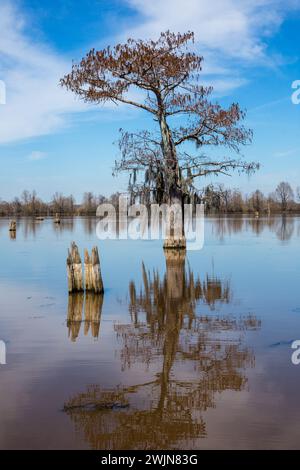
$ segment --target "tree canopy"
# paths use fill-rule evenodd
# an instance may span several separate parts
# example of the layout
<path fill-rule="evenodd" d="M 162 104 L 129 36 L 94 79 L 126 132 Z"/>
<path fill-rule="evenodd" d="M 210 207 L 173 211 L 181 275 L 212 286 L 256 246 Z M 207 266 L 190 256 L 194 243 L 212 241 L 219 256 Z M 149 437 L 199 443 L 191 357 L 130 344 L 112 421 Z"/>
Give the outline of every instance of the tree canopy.
<path fill-rule="evenodd" d="M 226 109 L 218 103 L 211 101 L 212 88 L 200 84 L 203 57 L 188 49 L 189 44 L 194 42 L 194 33 L 175 34 L 169 31 L 161 33 L 157 41 L 128 39 L 126 43 L 98 51 L 92 49 L 78 64 L 74 64 L 70 73 L 61 80 L 61 84 L 86 101 L 101 104 L 109 101 L 116 104 L 123 103 L 139 108 L 151 114 L 158 125 L 156 133 L 146 130 L 134 133 L 129 133 L 121 130 L 120 146 L 121 157 L 115 166 L 115 172 L 127 171 L 131 174 L 130 189 L 133 194 L 147 195 L 149 199 L 160 202 L 174 198 L 192 197 L 199 193 L 193 183 L 197 178 L 209 175 L 230 174 L 232 170 L 250 172 L 256 170 L 259 165 L 254 162 L 245 162 L 239 155 L 241 147 L 251 142 L 253 132 L 242 124 L 246 114 L 236 102 Z M 212 157 L 206 150 L 215 146 L 224 148 L 236 154 L 235 157 L 230 156 Z M 195 150 L 191 149 L 191 143 L 195 144 Z M 137 178 L 138 173 L 142 173 L 142 178 Z M 133 93 L 137 89 L 143 93 Z"/>

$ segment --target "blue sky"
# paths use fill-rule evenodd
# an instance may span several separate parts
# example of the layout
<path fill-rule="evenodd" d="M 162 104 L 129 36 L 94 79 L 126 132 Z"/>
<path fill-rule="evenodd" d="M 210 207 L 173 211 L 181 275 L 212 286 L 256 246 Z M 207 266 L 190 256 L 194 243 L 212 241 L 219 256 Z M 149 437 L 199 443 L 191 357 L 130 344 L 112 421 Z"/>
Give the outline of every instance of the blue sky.
<path fill-rule="evenodd" d="M 39 195 L 47 200 L 56 191 L 74 195 L 79 202 L 83 192 L 88 190 L 104 194 L 126 189 L 127 176 L 112 178 L 112 168 L 119 151 L 115 143 L 120 127 L 131 130 L 148 127 L 151 123 L 145 113 L 123 107 L 98 107 L 84 104 L 58 86 L 59 78 L 69 71 L 73 60 L 77 61 L 92 47 L 98 48 L 124 40 L 129 36 L 141 38 L 156 38 L 160 32 L 169 29 L 176 32 L 195 31 L 195 46 L 205 59 L 202 82 L 215 85 L 214 97 L 224 105 L 238 101 L 247 111 L 246 124 L 254 130 L 254 140 L 252 145 L 243 150 L 246 159 L 259 161 L 263 167 L 251 178 L 237 175 L 217 180 L 229 186 L 241 188 L 246 194 L 257 188 L 269 194 L 281 180 L 290 181 L 293 187 L 300 186 L 300 105 L 291 104 L 292 82 L 300 79 L 300 44 L 299 39 L 300 17 L 300 0 L 153 0 L 148 2 L 144 0 L 13 0 L 0 0 L 0 79 L 6 83 L 6 105 L 0 105 L 0 199 L 8 199 L 21 194 L 23 189 L 36 189 Z M 206 179 L 198 185 L 208 184 L 210 180 Z"/>

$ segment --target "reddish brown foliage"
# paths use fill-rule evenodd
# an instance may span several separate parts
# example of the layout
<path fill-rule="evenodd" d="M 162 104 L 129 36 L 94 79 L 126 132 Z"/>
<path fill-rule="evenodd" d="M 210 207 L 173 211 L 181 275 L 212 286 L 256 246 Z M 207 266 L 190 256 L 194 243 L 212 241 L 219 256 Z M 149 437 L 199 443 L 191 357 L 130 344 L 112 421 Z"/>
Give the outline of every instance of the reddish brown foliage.
<path fill-rule="evenodd" d="M 193 33 L 175 34 L 168 31 L 161 34 L 157 41 L 146 41 L 130 39 L 124 44 L 119 44 L 112 48 L 108 47 L 100 51 L 91 50 L 79 64 L 73 65 L 72 71 L 61 80 L 61 84 L 88 102 L 103 103 L 110 101 L 116 104 L 125 103 L 147 111 L 152 114 L 159 127 L 158 137 L 146 131 L 136 134 L 122 134 L 120 145 L 122 153 L 121 161 L 116 164 L 116 170 L 133 172 L 135 181 L 134 185 L 138 191 L 162 192 L 167 200 L 170 196 L 192 194 L 195 190 L 193 184 L 194 179 L 211 173 L 218 174 L 228 174 L 231 170 L 252 171 L 258 168 L 258 164 L 225 157 L 218 160 L 209 158 L 203 152 L 205 146 L 222 146 L 238 153 L 241 145 L 245 145 L 251 141 L 252 132 L 239 123 L 246 117 L 238 104 L 233 104 L 226 110 L 219 105 L 208 100 L 213 88 L 200 86 L 199 81 L 203 58 L 195 53 L 187 50 L 187 44 L 194 39 Z M 193 141 L 201 152 L 197 155 L 189 155 L 185 144 Z M 136 187 L 136 173 L 141 170 L 147 173 L 145 183 Z M 144 91 L 140 100 L 131 98 L 130 91 L 135 88 Z M 181 115 L 180 125 L 174 125 L 174 115 Z"/>

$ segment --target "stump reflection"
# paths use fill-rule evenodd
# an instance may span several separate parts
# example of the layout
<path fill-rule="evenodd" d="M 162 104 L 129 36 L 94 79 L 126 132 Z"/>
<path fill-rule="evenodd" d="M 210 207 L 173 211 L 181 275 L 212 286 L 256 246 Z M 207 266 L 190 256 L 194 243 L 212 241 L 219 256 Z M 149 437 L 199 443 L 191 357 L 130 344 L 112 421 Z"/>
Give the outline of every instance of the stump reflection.
<path fill-rule="evenodd" d="M 247 386 L 246 369 L 254 366 L 254 353 L 243 344 L 246 330 L 258 330 L 261 322 L 253 315 L 238 317 L 218 315 L 213 312 L 217 303 L 229 303 L 232 295 L 229 282 L 224 282 L 216 277 L 205 276 L 204 280 L 195 279 L 193 273 L 185 268 L 185 253 L 168 251 L 166 255 L 166 274 L 162 280 L 157 272 L 150 273 L 142 266 L 143 286 L 140 291 L 132 281 L 129 286 L 131 324 L 115 324 L 115 330 L 120 346 L 120 364 L 123 371 L 137 371 L 137 375 L 146 379 L 129 385 L 108 390 L 97 386 L 88 387 L 87 391 L 73 397 L 65 406 L 65 410 L 91 447 L 95 449 L 192 449 L 196 438 L 206 437 L 205 410 L 216 406 L 215 395 L 228 390 L 239 392 Z M 206 313 L 201 315 L 201 304 Z"/>
<path fill-rule="evenodd" d="M 69 294 L 67 323 L 69 338 L 74 342 L 76 341 L 79 335 L 82 323 L 84 323 L 84 335 L 88 335 L 90 330 L 93 338 L 98 338 L 100 329 L 100 325 L 103 302 L 103 294 L 86 293 L 86 296 L 82 293 Z M 83 317 L 83 307 L 84 309 L 84 320 Z"/>

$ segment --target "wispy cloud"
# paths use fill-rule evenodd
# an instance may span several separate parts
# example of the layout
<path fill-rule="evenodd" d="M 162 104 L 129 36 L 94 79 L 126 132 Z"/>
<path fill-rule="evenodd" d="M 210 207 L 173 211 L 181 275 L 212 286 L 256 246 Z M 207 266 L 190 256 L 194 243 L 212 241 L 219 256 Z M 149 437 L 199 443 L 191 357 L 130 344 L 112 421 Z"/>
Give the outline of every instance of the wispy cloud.
<path fill-rule="evenodd" d="M 124 29 L 122 35 L 123 40 L 129 35 L 142 38 L 157 37 L 161 31 L 168 29 L 175 31 L 194 30 L 197 49 L 205 56 L 204 77 L 209 83 L 214 83 L 217 94 L 228 94 L 238 87 L 245 85 L 248 79 L 243 76 L 238 67 L 232 69 L 232 60 L 238 60 L 247 63 L 267 63 L 265 38 L 276 33 L 290 8 L 300 8 L 300 0 L 220 0 L 153 0 L 149 3 L 142 0 L 123 0 L 139 13 L 139 20 L 134 28 Z M 73 123 L 69 115 L 91 109 L 71 94 L 59 87 L 59 80 L 70 68 L 72 58 L 63 56 L 46 45 L 38 41 L 29 34 L 30 28 L 21 10 L 11 0 L 1 0 L 0 9 L 0 79 L 5 81 L 7 92 L 7 104 L 0 107 L 0 143 L 8 143 L 56 132 Z M 114 42 L 120 35 L 119 30 L 114 37 L 110 37 L 109 42 Z"/>
<path fill-rule="evenodd" d="M 266 103 L 264 103 L 260 105 L 249 109 L 249 112 L 255 112 L 265 110 L 270 108 L 275 107 L 278 105 L 289 102 L 290 100 L 290 98 L 286 96 L 285 97 L 270 101 Z"/>
<path fill-rule="evenodd" d="M 292 9 L 300 9 L 300 0 L 252 0 L 216 0 L 212 1 L 204 0 L 153 0 L 149 3 L 142 0 L 126 0 L 129 5 L 141 14 L 141 23 L 130 31 L 133 35 L 139 37 L 150 37 L 157 36 L 159 32 L 168 29 L 175 31 L 183 31 L 190 30 L 195 32 L 196 42 L 204 50 L 215 50 L 228 56 L 249 61 L 267 60 L 265 39 L 276 32 L 284 20 L 286 13 Z"/>
<path fill-rule="evenodd" d="M 294 149 L 290 149 L 274 153 L 274 157 L 281 158 L 288 157 L 294 155 L 298 153 L 299 155 L 300 151 L 299 148 L 292 148 Z"/>
<path fill-rule="evenodd" d="M 125 32 L 124 37 L 130 35 L 137 38 L 152 38 L 158 36 L 160 32 L 169 29 L 176 32 L 184 32 L 189 30 L 195 32 L 195 47 L 204 57 L 203 74 L 214 86 L 217 95 L 226 95 L 235 89 L 248 83 L 250 78 L 244 75 L 243 66 L 249 72 L 249 66 L 275 66 L 280 64 L 284 61 L 277 52 L 275 56 L 270 56 L 267 46 L 267 40 L 278 31 L 287 14 L 293 10 L 300 9 L 300 0 L 239 0 L 163 0 L 153 0 L 149 3 L 142 0 L 126 0 L 128 4 L 140 14 L 139 24 Z"/>
<path fill-rule="evenodd" d="M 33 161 L 37 161 L 45 159 L 47 157 L 47 153 L 40 151 L 33 151 L 27 156 L 28 160 Z"/>
<path fill-rule="evenodd" d="M 205 77 L 205 78 L 201 83 L 205 86 L 212 86 L 214 90 L 216 96 L 224 96 L 230 94 L 234 90 L 241 87 L 246 85 L 249 81 L 245 78 L 238 78 L 232 77 L 228 74 L 222 77 L 210 76 L 210 78 Z"/>
<path fill-rule="evenodd" d="M 5 82 L 7 91 L 6 104 L 0 107 L 0 144 L 47 134 L 58 130 L 67 124 L 66 113 L 80 111 L 84 108 L 82 103 L 75 100 L 73 96 L 59 87 L 59 80 L 70 67 L 70 61 L 62 57 L 44 45 L 37 43 L 26 34 L 27 26 L 21 12 L 10 2 L 2 0 L 0 7 L 0 78 Z"/>

